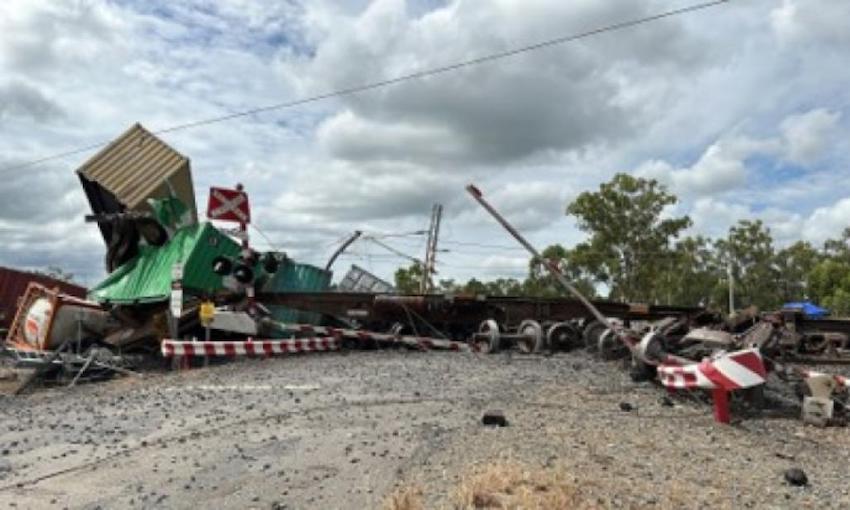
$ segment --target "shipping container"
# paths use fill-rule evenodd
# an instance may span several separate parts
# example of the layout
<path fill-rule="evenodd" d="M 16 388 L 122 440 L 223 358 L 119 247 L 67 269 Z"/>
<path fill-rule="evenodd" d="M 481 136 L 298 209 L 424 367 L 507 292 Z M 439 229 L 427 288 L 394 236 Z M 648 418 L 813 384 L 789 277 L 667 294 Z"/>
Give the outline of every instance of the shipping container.
<path fill-rule="evenodd" d="M 77 171 L 84 190 L 94 214 L 117 213 L 127 210 L 143 212 L 152 212 L 149 199 L 177 198 L 187 208 L 191 217 L 189 223 L 194 223 L 198 221 L 189 159 L 175 150 L 137 123 L 82 165 Z M 112 224 L 107 222 L 98 223 L 106 242 L 112 238 Z"/>
<path fill-rule="evenodd" d="M 332 276 L 332 272 L 307 264 L 298 263 L 286 258 L 280 265 L 279 269 L 263 287 L 261 292 L 274 293 L 297 292 L 323 292 L 328 290 Z M 268 307 L 275 319 L 282 322 L 293 323 L 318 324 L 321 319 L 321 314 L 297 310 L 283 306 L 272 305 Z"/>

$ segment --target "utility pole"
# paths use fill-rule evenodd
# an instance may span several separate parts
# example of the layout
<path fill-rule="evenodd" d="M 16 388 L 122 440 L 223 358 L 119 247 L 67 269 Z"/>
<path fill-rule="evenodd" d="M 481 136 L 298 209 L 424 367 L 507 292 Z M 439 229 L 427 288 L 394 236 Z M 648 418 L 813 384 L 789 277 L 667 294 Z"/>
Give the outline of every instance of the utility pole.
<path fill-rule="evenodd" d="M 437 245 L 442 212 L 442 204 L 434 204 L 432 208 L 432 213 L 426 248 L 426 254 L 422 277 L 420 284 L 420 294 L 426 294 L 431 290 L 432 286 L 431 276 L 435 271 Z"/>
<path fill-rule="evenodd" d="M 730 315 L 734 314 L 735 310 L 734 297 L 734 278 L 733 274 L 732 263 L 730 259 L 727 263 L 728 294 L 729 310 Z"/>

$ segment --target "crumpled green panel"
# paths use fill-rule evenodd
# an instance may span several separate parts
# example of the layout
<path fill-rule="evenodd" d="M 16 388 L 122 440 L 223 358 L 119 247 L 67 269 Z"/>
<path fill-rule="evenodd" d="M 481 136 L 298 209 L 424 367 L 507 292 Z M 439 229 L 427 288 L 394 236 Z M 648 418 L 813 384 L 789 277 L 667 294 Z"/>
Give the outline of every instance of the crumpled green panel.
<path fill-rule="evenodd" d="M 222 277 L 212 272 L 212 261 L 217 255 L 236 256 L 240 253 L 240 245 L 207 222 L 179 229 L 163 247 L 139 246 L 139 255 L 118 268 L 89 292 L 89 299 L 103 303 L 126 304 L 159 302 L 169 300 L 172 281 L 172 269 L 175 263 L 182 262 L 184 266 L 183 287 L 190 292 L 213 292 L 222 288 Z"/>
<path fill-rule="evenodd" d="M 192 213 L 183 202 L 173 197 L 159 199 L 153 198 L 146 200 L 153 211 L 156 219 L 170 232 L 174 232 L 175 230 L 192 224 Z"/>

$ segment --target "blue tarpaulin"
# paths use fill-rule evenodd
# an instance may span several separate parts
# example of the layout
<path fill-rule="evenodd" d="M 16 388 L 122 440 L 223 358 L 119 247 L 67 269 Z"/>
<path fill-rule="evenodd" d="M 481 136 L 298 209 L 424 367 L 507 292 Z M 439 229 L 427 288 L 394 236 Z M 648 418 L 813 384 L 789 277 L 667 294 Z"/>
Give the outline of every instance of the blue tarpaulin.
<path fill-rule="evenodd" d="M 830 314 L 829 310 L 823 308 L 815 304 L 808 301 L 801 302 L 795 302 L 787 303 L 782 307 L 785 309 L 801 310 L 804 315 L 811 317 L 822 317 Z"/>

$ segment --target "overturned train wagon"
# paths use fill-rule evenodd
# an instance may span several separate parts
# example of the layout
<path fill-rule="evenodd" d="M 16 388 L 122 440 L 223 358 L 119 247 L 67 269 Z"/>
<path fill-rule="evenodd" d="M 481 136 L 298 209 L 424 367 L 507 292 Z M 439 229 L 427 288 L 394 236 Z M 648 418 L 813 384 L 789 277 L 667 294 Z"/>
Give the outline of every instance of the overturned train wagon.
<path fill-rule="evenodd" d="M 291 292 L 265 292 L 258 295 L 258 300 L 267 305 L 276 305 L 321 314 L 327 323 L 341 323 L 366 330 L 407 334 L 436 334 L 457 341 L 482 341 L 492 349 L 503 342 L 517 342 L 522 350 L 536 351 L 546 347 L 566 347 L 596 343 L 608 327 L 597 323 L 578 300 L 567 298 L 539 298 L 508 296 L 433 295 L 409 295 L 352 293 Z M 668 317 L 682 318 L 689 323 L 699 324 L 707 315 L 703 308 L 659 305 L 631 304 L 607 301 L 595 301 L 594 305 L 606 316 L 618 320 L 626 326 L 634 322 L 652 321 Z"/>

